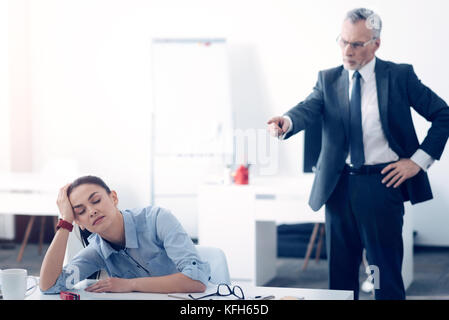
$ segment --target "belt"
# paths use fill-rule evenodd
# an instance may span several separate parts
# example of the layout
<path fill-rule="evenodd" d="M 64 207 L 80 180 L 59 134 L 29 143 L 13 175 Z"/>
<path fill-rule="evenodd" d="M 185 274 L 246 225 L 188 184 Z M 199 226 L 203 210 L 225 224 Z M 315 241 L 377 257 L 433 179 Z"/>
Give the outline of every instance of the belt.
<path fill-rule="evenodd" d="M 346 164 L 345 165 L 343 171 L 343 172 L 348 174 L 351 175 L 362 175 L 379 174 L 385 167 L 394 162 L 390 162 L 388 163 L 379 164 L 373 165 L 364 165 L 359 168 L 355 168 L 350 165 Z"/>

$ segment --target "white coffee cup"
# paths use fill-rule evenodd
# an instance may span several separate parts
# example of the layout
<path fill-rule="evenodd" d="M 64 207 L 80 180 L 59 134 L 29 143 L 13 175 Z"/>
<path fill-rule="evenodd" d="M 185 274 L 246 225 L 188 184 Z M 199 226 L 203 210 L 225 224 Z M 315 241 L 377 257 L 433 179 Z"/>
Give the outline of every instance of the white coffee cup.
<path fill-rule="evenodd" d="M 0 277 L 2 285 L 1 287 L 4 300 L 22 300 L 26 297 L 30 295 L 37 289 L 38 283 L 35 277 L 27 276 L 27 269 L 5 269 L 0 271 Z M 30 278 L 35 281 L 35 285 L 32 291 L 27 294 L 27 279 Z"/>

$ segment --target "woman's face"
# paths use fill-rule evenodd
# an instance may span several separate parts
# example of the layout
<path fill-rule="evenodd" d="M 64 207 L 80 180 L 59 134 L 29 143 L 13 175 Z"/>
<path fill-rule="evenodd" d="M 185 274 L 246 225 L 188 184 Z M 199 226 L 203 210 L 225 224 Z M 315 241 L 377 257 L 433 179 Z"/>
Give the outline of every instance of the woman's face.
<path fill-rule="evenodd" d="M 109 195 L 104 188 L 95 184 L 83 184 L 73 189 L 69 197 L 70 202 L 72 206 L 76 223 L 93 233 L 101 233 L 108 228 L 112 222 L 113 218 L 117 211 L 118 198 L 116 192 L 112 190 Z"/>

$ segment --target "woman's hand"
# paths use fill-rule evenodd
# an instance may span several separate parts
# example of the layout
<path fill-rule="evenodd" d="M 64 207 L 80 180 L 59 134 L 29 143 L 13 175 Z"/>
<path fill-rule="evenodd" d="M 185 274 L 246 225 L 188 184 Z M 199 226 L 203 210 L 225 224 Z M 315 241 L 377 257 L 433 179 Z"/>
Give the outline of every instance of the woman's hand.
<path fill-rule="evenodd" d="M 57 200 L 57 205 L 59 209 L 62 219 L 70 223 L 74 222 L 74 214 L 72 206 L 67 195 L 67 190 L 71 184 L 71 182 L 60 189 Z"/>
<path fill-rule="evenodd" d="M 100 293 L 103 292 L 118 292 L 122 293 L 134 291 L 132 289 L 131 279 L 115 278 L 108 278 L 106 279 L 100 280 L 94 284 L 86 288 L 85 291 L 92 292 Z"/>

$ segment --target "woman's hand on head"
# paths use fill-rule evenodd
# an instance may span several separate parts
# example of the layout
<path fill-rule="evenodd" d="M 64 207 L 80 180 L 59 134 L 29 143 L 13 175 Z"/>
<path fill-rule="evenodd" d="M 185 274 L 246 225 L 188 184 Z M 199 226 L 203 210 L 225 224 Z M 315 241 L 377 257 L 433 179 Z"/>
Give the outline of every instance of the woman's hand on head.
<path fill-rule="evenodd" d="M 60 189 L 57 199 L 57 205 L 59 209 L 62 219 L 70 223 L 71 223 L 75 220 L 73 209 L 71 204 L 67 195 L 67 190 L 71 184 L 71 182 Z"/>

